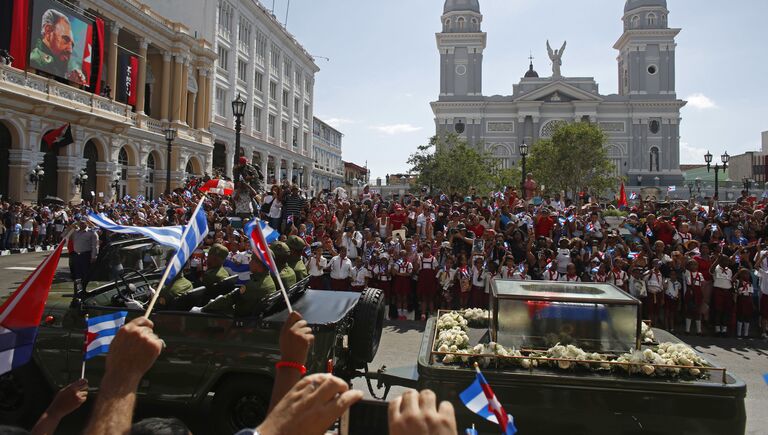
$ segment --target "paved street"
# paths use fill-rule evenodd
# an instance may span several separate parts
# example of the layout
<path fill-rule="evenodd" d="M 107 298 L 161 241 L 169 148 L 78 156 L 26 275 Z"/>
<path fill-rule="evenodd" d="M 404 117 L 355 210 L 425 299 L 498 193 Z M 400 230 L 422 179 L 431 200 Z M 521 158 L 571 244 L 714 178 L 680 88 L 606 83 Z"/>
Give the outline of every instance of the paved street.
<path fill-rule="evenodd" d="M 768 407 L 768 388 L 763 381 L 762 374 L 768 372 L 768 341 L 755 339 L 749 340 L 742 340 L 705 337 L 681 337 L 706 356 L 721 363 L 747 383 L 748 391 L 746 404 L 747 412 L 747 435 L 763 435 L 768 424 L 768 415 L 765 411 Z M 387 322 L 377 357 L 370 368 L 376 370 L 385 364 L 390 369 L 415 363 L 424 323 L 409 321 L 404 322 Z M 45 253 L 28 254 L 0 257 L 0 294 L 4 296 L 17 287 L 43 258 Z M 62 258 L 55 280 L 64 280 L 68 278 L 67 261 Z M 371 398 L 364 381 L 356 380 L 354 386 L 366 392 L 366 397 Z M 172 415 L 175 410 L 161 410 L 162 415 Z M 403 390 L 394 388 L 389 397 L 399 394 Z"/>

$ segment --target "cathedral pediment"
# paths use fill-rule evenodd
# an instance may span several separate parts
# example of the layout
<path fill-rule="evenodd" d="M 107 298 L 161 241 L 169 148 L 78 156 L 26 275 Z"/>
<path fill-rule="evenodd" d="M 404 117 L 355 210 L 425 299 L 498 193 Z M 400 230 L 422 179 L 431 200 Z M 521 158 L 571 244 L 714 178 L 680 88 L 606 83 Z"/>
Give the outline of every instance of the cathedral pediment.
<path fill-rule="evenodd" d="M 564 81 L 559 81 L 551 82 L 540 87 L 529 91 L 518 96 L 513 99 L 517 102 L 529 101 L 530 102 L 540 102 L 565 103 L 578 101 L 593 102 L 599 102 L 603 100 L 600 96 L 583 90 Z"/>

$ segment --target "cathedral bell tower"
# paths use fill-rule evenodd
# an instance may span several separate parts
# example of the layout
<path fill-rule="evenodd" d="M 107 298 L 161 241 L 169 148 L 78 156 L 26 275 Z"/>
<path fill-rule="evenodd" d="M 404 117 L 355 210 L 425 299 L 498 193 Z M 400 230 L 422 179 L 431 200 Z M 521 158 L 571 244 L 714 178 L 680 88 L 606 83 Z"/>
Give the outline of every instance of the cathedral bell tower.
<path fill-rule="evenodd" d="M 436 34 L 437 44 L 440 54 L 441 60 L 440 100 L 451 99 L 451 97 L 460 97 L 464 100 L 482 97 L 482 62 L 487 36 L 481 29 L 482 17 L 478 0 L 446 0 L 442 17 L 442 32 Z"/>
<path fill-rule="evenodd" d="M 627 0 L 624 8 L 623 25 L 625 31 L 613 47 L 621 52 L 618 57 L 619 95 L 675 95 L 675 51 L 676 45 L 675 38 L 681 30 L 668 27 L 667 0 Z"/>

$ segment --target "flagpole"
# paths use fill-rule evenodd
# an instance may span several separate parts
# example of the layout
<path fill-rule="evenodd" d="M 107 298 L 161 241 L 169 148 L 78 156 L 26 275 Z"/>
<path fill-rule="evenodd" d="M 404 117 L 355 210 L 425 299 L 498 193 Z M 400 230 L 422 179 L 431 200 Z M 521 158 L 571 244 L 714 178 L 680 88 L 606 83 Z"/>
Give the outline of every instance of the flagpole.
<path fill-rule="evenodd" d="M 275 269 L 276 273 L 274 275 L 277 280 L 282 294 L 286 303 L 287 307 L 289 313 L 293 313 L 293 311 L 288 295 L 281 278 L 277 269 L 277 265 L 272 255 L 271 250 L 266 244 L 266 239 L 263 234 L 260 223 L 260 220 L 257 220 L 256 225 L 260 238 L 263 242 L 265 246 L 266 254 L 268 257 L 271 264 L 275 265 Z"/>
<path fill-rule="evenodd" d="M 85 339 L 84 352 L 81 371 L 81 375 L 80 379 L 85 379 L 86 359 L 87 350 L 88 334 L 88 326 L 89 314 L 85 313 Z"/>
<path fill-rule="evenodd" d="M 166 268 L 158 286 L 152 298 L 144 315 L 148 319 L 159 296 L 160 292 L 164 285 L 170 272 L 172 262 L 169 262 L 166 266 Z M 201 208 L 204 201 L 207 197 L 203 194 L 192 215 L 193 220 Z M 181 237 L 181 242 L 183 244 L 192 226 L 192 223 L 188 223 Z M 179 272 L 180 274 L 183 270 L 183 264 L 182 268 Z"/>

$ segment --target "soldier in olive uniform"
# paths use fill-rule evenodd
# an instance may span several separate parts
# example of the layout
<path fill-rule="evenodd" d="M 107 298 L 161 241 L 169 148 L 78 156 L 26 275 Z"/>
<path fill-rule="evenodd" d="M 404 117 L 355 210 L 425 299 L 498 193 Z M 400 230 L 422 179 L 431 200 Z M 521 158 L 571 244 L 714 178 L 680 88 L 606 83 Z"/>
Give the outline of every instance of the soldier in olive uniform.
<path fill-rule="evenodd" d="M 171 285 L 163 287 L 158 298 L 157 304 L 162 307 L 167 307 L 173 304 L 174 301 L 187 292 L 192 290 L 194 287 L 192 283 L 180 272 L 175 278 Z"/>
<path fill-rule="evenodd" d="M 240 288 L 239 292 L 232 292 L 226 295 L 221 296 L 210 302 L 200 310 L 204 313 L 213 313 L 234 314 L 235 317 L 245 317 L 254 315 L 256 310 L 261 302 L 273 293 L 277 291 L 277 288 L 265 265 L 254 255 L 250 261 L 251 278 L 245 285 Z"/>
<path fill-rule="evenodd" d="M 305 264 L 302 258 L 302 254 L 307 246 L 305 240 L 298 236 L 294 235 L 288 237 L 287 244 L 290 249 L 290 255 L 288 259 L 288 264 L 295 272 L 297 281 L 301 281 L 309 275 Z"/>
<path fill-rule="evenodd" d="M 270 246 L 274 254 L 273 258 L 274 258 L 280 277 L 285 288 L 287 290 L 294 286 L 297 282 L 297 276 L 293 269 L 288 264 L 288 260 L 291 252 L 287 244 L 283 242 L 277 241 Z"/>
<path fill-rule="evenodd" d="M 203 284 L 209 292 L 218 283 L 229 277 L 229 273 L 223 266 L 224 263 L 229 253 L 228 249 L 223 245 L 216 243 L 209 249 L 207 259 L 207 270 L 203 277 Z"/>

